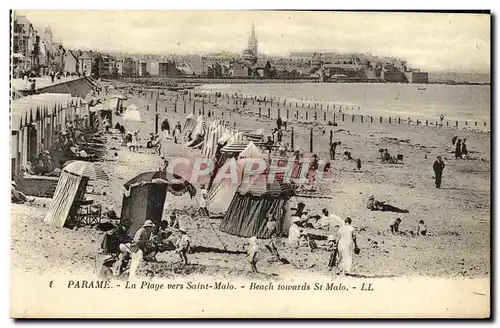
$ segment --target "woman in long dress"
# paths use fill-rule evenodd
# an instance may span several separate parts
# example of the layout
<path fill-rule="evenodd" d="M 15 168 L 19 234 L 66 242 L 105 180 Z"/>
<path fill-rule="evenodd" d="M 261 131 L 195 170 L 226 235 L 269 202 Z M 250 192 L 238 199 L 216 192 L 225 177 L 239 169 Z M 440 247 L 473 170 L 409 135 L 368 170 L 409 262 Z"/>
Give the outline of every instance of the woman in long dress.
<path fill-rule="evenodd" d="M 337 243 L 338 247 L 339 263 L 339 274 L 349 275 L 351 274 L 353 255 L 355 248 L 357 248 L 356 237 L 354 231 L 354 227 L 351 225 L 352 221 L 350 218 L 346 218 L 344 226 L 340 227 L 338 231 L 339 235 Z"/>

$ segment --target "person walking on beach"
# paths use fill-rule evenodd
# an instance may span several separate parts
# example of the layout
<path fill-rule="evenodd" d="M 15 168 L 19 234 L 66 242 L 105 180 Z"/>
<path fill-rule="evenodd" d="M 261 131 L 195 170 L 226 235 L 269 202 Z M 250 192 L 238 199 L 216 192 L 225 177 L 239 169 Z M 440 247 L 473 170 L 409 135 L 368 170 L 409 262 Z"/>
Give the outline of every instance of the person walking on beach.
<path fill-rule="evenodd" d="M 461 150 L 461 154 L 463 159 L 467 159 L 468 152 L 466 142 L 466 140 L 465 137 L 462 143 Z"/>
<path fill-rule="evenodd" d="M 182 228 L 179 228 L 179 232 L 181 233 L 181 236 L 177 242 L 176 249 L 175 253 L 178 253 L 184 265 L 188 265 L 188 260 L 187 255 L 188 251 L 189 253 L 191 241 L 186 229 Z"/>
<path fill-rule="evenodd" d="M 165 139 L 170 137 L 170 125 L 167 118 L 165 118 L 161 125 L 161 129 L 164 133 L 164 137 Z"/>
<path fill-rule="evenodd" d="M 339 228 L 339 236 L 337 241 L 338 255 L 339 262 L 338 263 L 339 270 L 339 274 L 350 275 L 352 272 L 352 268 L 353 254 L 358 247 L 357 246 L 356 237 L 354 227 L 351 225 L 352 221 L 349 217 L 345 219 L 345 225 Z"/>
<path fill-rule="evenodd" d="M 276 121 L 276 125 L 278 130 L 281 130 L 282 124 L 283 122 L 280 116 L 279 115 Z"/>
<path fill-rule="evenodd" d="M 200 215 L 201 215 L 205 217 L 209 217 L 209 212 L 207 208 L 207 200 L 208 196 L 207 191 L 205 187 L 205 184 L 202 184 L 200 190 L 201 188 L 200 195 L 199 205 L 200 211 Z"/>
<path fill-rule="evenodd" d="M 442 175 L 445 165 L 441 158 L 441 156 L 438 156 L 436 161 L 435 161 L 433 165 L 433 169 L 435 174 L 435 180 L 436 188 L 438 188 L 439 189 L 441 185 Z"/>
<path fill-rule="evenodd" d="M 335 155 L 336 149 L 338 144 L 339 144 L 341 143 L 333 142 L 330 145 L 330 160 L 335 160 Z"/>
<path fill-rule="evenodd" d="M 256 265 L 258 260 L 257 257 L 259 249 L 258 243 L 257 242 L 257 238 L 253 235 L 249 240 L 247 248 L 247 260 L 249 263 L 251 267 L 252 272 L 254 273 L 258 273 L 257 267 Z"/>
<path fill-rule="evenodd" d="M 462 157 L 461 149 L 462 151 L 461 144 L 462 143 L 461 139 L 458 139 L 457 144 L 456 142 L 455 157 L 457 159 L 461 159 Z"/>

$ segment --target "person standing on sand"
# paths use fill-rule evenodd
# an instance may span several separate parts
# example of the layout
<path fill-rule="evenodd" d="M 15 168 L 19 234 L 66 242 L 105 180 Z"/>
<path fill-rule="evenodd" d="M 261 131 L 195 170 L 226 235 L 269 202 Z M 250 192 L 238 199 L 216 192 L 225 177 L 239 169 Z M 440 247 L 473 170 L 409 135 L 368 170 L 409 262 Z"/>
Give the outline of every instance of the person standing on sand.
<path fill-rule="evenodd" d="M 462 156 L 461 149 L 462 151 L 461 145 L 461 141 L 462 143 L 461 139 L 458 139 L 457 144 L 456 142 L 455 158 L 457 159 L 461 159 L 462 157 Z"/>
<path fill-rule="evenodd" d="M 188 261 L 187 254 L 189 252 L 190 248 L 191 241 L 189 236 L 184 228 L 179 228 L 179 232 L 181 233 L 181 236 L 177 242 L 176 254 L 177 253 L 178 253 L 184 265 L 188 265 Z"/>
<path fill-rule="evenodd" d="M 257 262 L 257 258 L 259 247 L 257 242 L 257 238 L 253 235 L 249 240 L 247 252 L 247 259 L 251 266 L 252 272 L 254 273 L 258 273 L 257 267 L 256 266 Z"/>
<path fill-rule="evenodd" d="M 339 274 L 350 275 L 352 272 L 352 268 L 353 254 L 357 248 L 357 244 L 355 232 L 354 227 L 351 225 L 352 221 L 349 217 L 345 219 L 345 225 L 339 228 L 339 236 L 337 240 L 338 249 L 339 269 Z"/>
<path fill-rule="evenodd" d="M 433 169 L 435 174 L 435 180 L 436 188 L 438 188 L 439 189 L 441 185 L 442 174 L 445 167 L 445 165 L 441 158 L 441 156 L 438 156 L 436 161 L 435 161 L 433 165 Z"/>
<path fill-rule="evenodd" d="M 465 137 L 462 143 L 461 150 L 461 154 L 463 159 L 467 159 L 468 152 L 466 142 L 466 140 Z"/>
<path fill-rule="evenodd" d="M 280 116 L 279 115 L 276 121 L 277 130 L 281 130 L 282 124 L 283 122 Z"/>
<path fill-rule="evenodd" d="M 166 139 L 170 137 L 170 126 L 169 122 L 167 118 L 165 118 L 161 125 L 161 129 L 164 133 L 164 138 Z"/>
<path fill-rule="evenodd" d="M 332 142 L 330 145 L 330 160 L 335 160 L 335 154 L 338 143 L 336 142 Z"/>
<path fill-rule="evenodd" d="M 204 184 L 202 184 L 200 188 L 201 189 L 200 194 L 199 206 L 200 210 L 200 215 L 206 217 L 210 217 L 209 212 L 207 208 L 207 191 Z"/>

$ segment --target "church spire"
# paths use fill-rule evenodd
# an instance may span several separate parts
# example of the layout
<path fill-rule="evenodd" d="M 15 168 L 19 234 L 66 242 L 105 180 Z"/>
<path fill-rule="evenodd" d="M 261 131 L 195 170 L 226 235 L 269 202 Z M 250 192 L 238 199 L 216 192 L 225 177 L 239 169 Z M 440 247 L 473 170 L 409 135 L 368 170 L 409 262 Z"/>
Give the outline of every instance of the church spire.
<path fill-rule="evenodd" d="M 252 24 L 251 34 L 248 41 L 248 49 L 252 50 L 252 51 L 255 57 L 256 56 L 258 55 L 258 43 L 255 31 L 255 27 L 253 21 Z"/>

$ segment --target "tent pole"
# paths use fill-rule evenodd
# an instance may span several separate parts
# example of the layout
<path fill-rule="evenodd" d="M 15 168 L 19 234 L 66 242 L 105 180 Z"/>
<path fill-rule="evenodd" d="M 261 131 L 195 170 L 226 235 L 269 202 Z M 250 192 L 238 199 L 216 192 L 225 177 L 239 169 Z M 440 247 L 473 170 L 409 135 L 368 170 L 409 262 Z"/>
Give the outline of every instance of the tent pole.
<path fill-rule="evenodd" d="M 227 251 L 227 248 L 225 244 L 223 242 L 220 237 L 217 233 L 215 229 L 213 227 L 210 222 L 209 217 L 207 217 L 207 222 L 210 227 L 213 231 L 216 236 L 222 245 L 225 251 L 226 249 Z M 199 209 L 199 205 L 200 205 L 197 198 L 195 198 L 196 203 L 197 201 L 197 203 Z"/>

